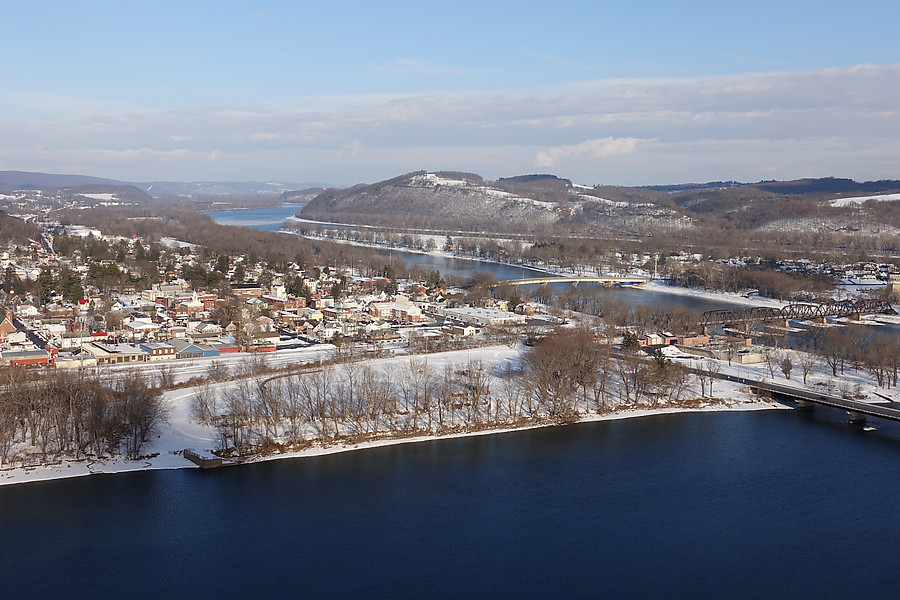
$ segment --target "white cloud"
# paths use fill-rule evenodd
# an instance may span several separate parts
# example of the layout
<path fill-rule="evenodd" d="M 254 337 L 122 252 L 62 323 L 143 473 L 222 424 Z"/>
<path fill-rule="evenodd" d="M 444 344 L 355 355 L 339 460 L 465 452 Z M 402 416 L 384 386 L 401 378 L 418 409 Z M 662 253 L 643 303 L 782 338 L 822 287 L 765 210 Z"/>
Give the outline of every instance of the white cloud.
<path fill-rule="evenodd" d="M 335 154 L 335 158 L 341 158 L 345 156 L 355 157 L 359 155 L 363 148 L 363 143 L 359 140 L 355 140 L 345 145 L 339 150 Z"/>
<path fill-rule="evenodd" d="M 618 155 L 629 154 L 635 152 L 639 144 L 651 141 L 635 138 L 617 138 L 607 137 L 605 138 L 591 139 L 575 145 L 565 145 L 544 149 L 537 153 L 534 162 L 534 166 L 551 168 L 569 159 L 580 157 L 601 158 Z"/>
<path fill-rule="evenodd" d="M 660 183 L 690 180 L 777 178 L 830 175 L 864 178 L 896 178 L 900 157 L 900 113 L 896 105 L 896 90 L 900 88 L 900 66 L 862 66 L 805 73 L 768 73 L 721 77 L 670 79 L 613 79 L 579 82 L 552 88 L 493 92 L 478 91 L 417 94 L 368 94 L 281 99 L 269 106 L 226 105 L 158 111 L 58 97 L 38 98 L 39 116 L 15 110 L 26 98 L 0 94 L 0 115 L 19 115 L 0 119 L 0 168 L 78 172 L 132 180 L 217 178 L 321 180 L 339 183 L 364 181 L 424 168 L 474 171 L 489 177 L 522 174 L 538 166 L 583 183 Z"/>

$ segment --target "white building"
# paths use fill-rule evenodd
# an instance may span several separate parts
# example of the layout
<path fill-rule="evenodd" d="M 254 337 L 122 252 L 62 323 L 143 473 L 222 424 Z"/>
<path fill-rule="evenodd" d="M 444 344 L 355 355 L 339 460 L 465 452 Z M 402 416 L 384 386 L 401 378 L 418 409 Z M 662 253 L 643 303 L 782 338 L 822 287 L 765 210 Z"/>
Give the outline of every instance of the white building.
<path fill-rule="evenodd" d="M 443 317 L 479 327 L 506 324 L 523 324 L 527 321 L 525 315 L 511 313 L 495 309 L 467 307 L 465 308 L 444 309 L 440 311 Z"/>

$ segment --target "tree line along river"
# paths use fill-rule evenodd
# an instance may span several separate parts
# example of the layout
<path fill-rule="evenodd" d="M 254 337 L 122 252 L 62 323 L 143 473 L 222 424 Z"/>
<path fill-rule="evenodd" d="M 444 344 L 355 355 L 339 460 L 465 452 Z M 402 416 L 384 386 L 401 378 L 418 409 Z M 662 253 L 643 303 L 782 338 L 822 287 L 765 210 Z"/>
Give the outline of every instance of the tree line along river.
<path fill-rule="evenodd" d="M 827 598 L 894 595 L 900 579 L 894 554 L 900 517 L 892 508 L 900 493 L 900 427 L 879 423 L 876 433 L 848 428 L 838 413 L 774 411 L 666 415 L 393 446 L 319 457 L 267 462 L 213 471 L 193 469 L 115 474 L 0 487 L 0 577 L 7 597 L 246 597 L 385 598 L 408 597 L 622 597 Z"/>

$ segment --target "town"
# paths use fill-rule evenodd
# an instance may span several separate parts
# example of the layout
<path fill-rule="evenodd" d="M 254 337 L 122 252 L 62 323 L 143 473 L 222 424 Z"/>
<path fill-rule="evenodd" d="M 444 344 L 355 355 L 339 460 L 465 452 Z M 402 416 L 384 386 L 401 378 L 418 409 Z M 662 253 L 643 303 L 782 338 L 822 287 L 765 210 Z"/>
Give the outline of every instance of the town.
<path fill-rule="evenodd" d="M 372 275 L 369 268 L 325 265 L 306 268 L 289 261 L 280 272 L 252 256 L 214 254 L 197 245 L 166 237 L 151 245 L 135 236 L 109 235 L 96 228 L 42 221 L 40 215 L 23 215 L 25 219 L 41 223 L 40 235 L 24 244 L 11 243 L 0 258 L 4 280 L 0 300 L 7 309 L 0 327 L 0 366 L 90 367 L 200 358 L 235 353 L 267 353 L 314 344 L 357 344 L 372 356 L 403 348 L 449 349 L 513 331 L 533 336 L 545 333 L 563 320 L 564 308 L 605 315 L 610 324 L 629 328 L 648 346 L 668 332 L 653 325 L 675 330 L 684 339 L 704 334 L 695 315 L 688 315 L 677 324 L 651 317 L 613 320 L 614 310 L 569 297 L 553 304 L 539 288 L 528 302 L 515 289 L 482 289 L 480 294 L 449 286 L 436 271 L 423 280 L 398 280 L 388 267 L 383 275 Z M 608 269 L 666 278 L 680 286 L 712 288 L 726 278 L 721 273 L 755 263 L 752 257 L 712 261 L 702 255 L 683 252 L 662 258 L 664 272 L 660 275 L 660 255 L 609 253 Z M 900 274 L 894 265 L 869 261 L 845 265 L 803 259 L 782 261 L 774 272 L 840 280 L 850 287 L 891 298 L 900 284 Z M 492 240 L 448 236 L 443 249 L 458 256 L 545 268 L 549 273 L 586 275 L 584 263 L 575 267 L 553 257 L 553 247 L 525 249 L 516 241 L 517 256 L 510 253 L 511 246 Z M 416 251 L 434 250 L 432 237 L 374 235 L 369 230 L 364 237 L 385 247 Z M 802 285 L 782 299 L 809 302 L 838 293 L 833 287 L 817 291 Z M 73 202 L 109 203 L 109 198 L 78 197 Z M 750 294 L 761 290 L 746 287 L 718 289 Z M 140 289 L 140 280 L 157 282 Z"/>
<path fill-rule="evenodd" d="M 11 247 L 0 256 L 6 284 L 0 294 L 7 310 L 0 328 L 0 365 L 15 366 L 91 367 L 207 357 L 231 353 L 264 353 L 316 343 L 365 343 L 376 356 L 398 340 L 449 347 L 452 341 L 473 337 L 487 326 L 524 325 L 527 317 L 534 319 L 535 306 L 523 303 L 511 308 L 504 300 L 477 307 L 449 307 L 447 301 L 448 290 L 441 281 L 406 282 L 402 291 L 395 280 L 324 266 L 305 271 L 291 263 L 285 273 L 273 273 L 262 264 L 248 265 L 245 257 L 204 261 L 202 250 L 169 239 L 160 247 L 146 247 L 140 240 L 106 235 L 95 229 L 72 226 L 31 241 L 27 247 Z M 126 254 L 165 261 L 167 255 L 174 257 L 171 270 L 161 273 L 168 281 L 130 293 L 111 288 L 111 279 L 127 277 Z M 227 285 L 196 287 L 182 277 L 198 268 L 214 273 Z M 87 254 L 97 255 L 99 245 L 120 258 L 93 260 Z M 18 292 L 21 281 L 34 281 L 37 292 Z M 537 322 L 552 325 L 559 320 L 547 314 Z M 68 255 L 57 252 L 64 247 Z"/>
<path fill-rule="evenodd" d="M 799 402 L 843 402 L 858 423 L 876 410 L 868 403 L 893 399 L 900 362 L 900 345 L 872 334 L 898 324 L 891 307 L 898 276 L 894 264 L 868 261 L 847 264 L 802 258 L 774 262 L 761 256 L 715 257 L 694 250 L 662 251 L 624 241 L 532 237 L 528 239 L 444 232 L 397 234 L 374 227 L 334 234 L 282 225 L 280 233 L 223 226 L 193 209 L 116 204 L 117 195 L 79 194 L 64 198 L 34 195 L 31 213 L 0 214 L 7 245 L 0 257 L 2 404 L 0 408 L 0 465 L 14 469 L 63 463 L 83 468 L 84 459 L 110 465 L 145 460 L 155 468 L 182 467 L 187 460 L 206 467 L 307 453 L 311 448 L 419 436 L 463 435 L 475 431 L 569 423 L 632 411 L 778 406 L 768 401 L 780 378 L 802 387 Z M 469 277 L 416 265 L 416 253 L 480 266 Z M 499 281 L 490 272 L 496 267 L 509 278 Z M 648 293 L 663 301 L 634 301 Z"/>

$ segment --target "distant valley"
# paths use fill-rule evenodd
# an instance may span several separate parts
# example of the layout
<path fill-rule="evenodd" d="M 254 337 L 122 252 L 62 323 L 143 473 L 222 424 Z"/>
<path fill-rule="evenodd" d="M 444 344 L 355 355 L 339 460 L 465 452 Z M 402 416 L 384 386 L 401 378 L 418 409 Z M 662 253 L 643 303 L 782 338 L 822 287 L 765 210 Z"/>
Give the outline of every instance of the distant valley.
<path fill-rule="evenodd" d="M 303 206 L 297 215 L 311 220 L 361 224 L 406 231 L 466 231 L 474 234 L 499 233 L 541 236 L 545 238 L 575 237 L 600 240 L 654 240 L 652 246 L 663 251 L 676 251 L 691 247 L 740 254 L 740 248 L 753 249 L 762 254 L 798 250 L 821 253 L 871 253 L 890 256 L 900 250 L 900 181 L 857 182 L 847 179 L 827 178 L 749 183 L 717 182 L 638 187 L 581 185 L 551 174 L 535 174 L 488 180 L 474 173 L 417 171 L 374 183 L 339 189 L 318 183 L 240 182 L 125 182 L 84 176 L 0 171 L 0 204 L 7 213 L 25 215 L 60 209 L 82 209 L 100 206 L 149 206 L 155 203 L 169 203 L 200 211 L 231 207 L 293 203 Z"/>

